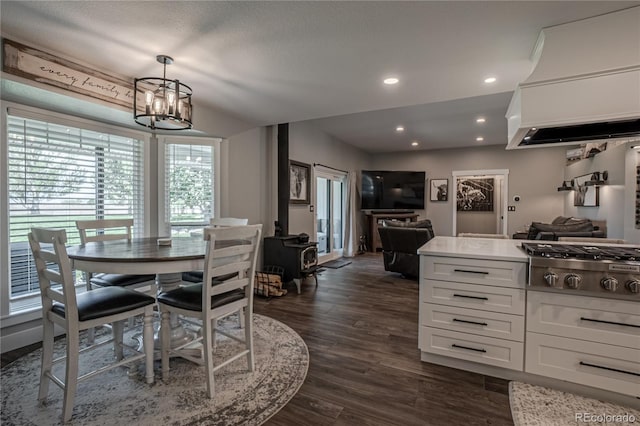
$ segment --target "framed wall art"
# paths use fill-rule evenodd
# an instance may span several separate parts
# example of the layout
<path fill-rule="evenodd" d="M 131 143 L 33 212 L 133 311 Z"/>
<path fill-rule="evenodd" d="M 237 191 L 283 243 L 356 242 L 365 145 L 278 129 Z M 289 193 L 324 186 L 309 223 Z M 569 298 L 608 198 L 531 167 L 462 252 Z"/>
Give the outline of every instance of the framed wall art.
<path fill-rule="evenodd" d="M 589 185 L 592 180 L 592 174 L 575 177 L 573 181 L 574 197 L 574 206 L 585 207 L 592 207 L 599 206 L 599 186 Z"/>
<path fill-rule="evenodd" d="M 311 174 L 311 166 L 308 164 L 290 160 L 289 163 L 290 174 L 289 172 L 290 200 L 290 204 L 310 204 Z"/>
<path fill-rule="evenodd" d="M 494 178 L 471 178 L 469 179 L 461 179 L 457 181 L 456 195 L 457 211 L 482 211 L 486 212 L 494 210 Z"/>
<path fill-rule="evenodd" d="M 431 179 L 430 190 L 430 201 L 448 201 L 448 179 Z"/>

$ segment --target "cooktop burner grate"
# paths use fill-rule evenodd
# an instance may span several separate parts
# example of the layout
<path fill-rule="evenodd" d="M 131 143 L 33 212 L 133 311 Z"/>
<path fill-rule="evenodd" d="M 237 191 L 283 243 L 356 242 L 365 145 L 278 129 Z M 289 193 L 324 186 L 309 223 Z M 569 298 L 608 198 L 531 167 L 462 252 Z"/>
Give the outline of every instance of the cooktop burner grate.
<path fill-rule="evenodd" d="M 640 261 L 640 247 L 623 247 L 594 245 L 590 244 L 579 245 L 554 244 L 542 243 L 522 243 L 522 246 L 530 256 L 553 258 L 564 258 L 594 260 Z"/>

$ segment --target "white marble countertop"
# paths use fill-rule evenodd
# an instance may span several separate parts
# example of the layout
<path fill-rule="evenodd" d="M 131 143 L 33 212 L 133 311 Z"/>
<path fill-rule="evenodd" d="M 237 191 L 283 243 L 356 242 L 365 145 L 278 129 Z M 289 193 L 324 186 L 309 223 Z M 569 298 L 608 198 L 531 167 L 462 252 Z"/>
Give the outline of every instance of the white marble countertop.
<path fill-rule="evenodd" d="M 436 236 L 418 249 L 417 254 L 423 255 L 458 257 L 521 262 L 528 262 L 528 256 L 521 247 L 522 240 L 460 237 Z"/>

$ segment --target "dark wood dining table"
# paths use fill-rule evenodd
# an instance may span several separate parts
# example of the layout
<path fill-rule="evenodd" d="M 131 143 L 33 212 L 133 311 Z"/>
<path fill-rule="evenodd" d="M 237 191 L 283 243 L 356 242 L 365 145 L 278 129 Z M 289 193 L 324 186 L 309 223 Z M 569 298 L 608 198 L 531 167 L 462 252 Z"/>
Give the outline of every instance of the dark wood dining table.
<path fill-rule="evenodd" d="M 201 237 L 172 238 L 170 246 L 158 244 L 158 238 L 135 238 L 130 241 L 122 240 L 94 242 L 90 242 L 83 245 L 67 247 L 67 252 L 74 269 L 94 273 L 135 274 L 155 274 L 158 292 L 172 290 L 182 284 L 182 272 L 197 270 L 203 270 L 206 250 L 206 241 Z M 171 315 L 171 346 L 175 347 L 191 341 L 194 337 L 183 328 L 178 319 L 177 315 Z"/>

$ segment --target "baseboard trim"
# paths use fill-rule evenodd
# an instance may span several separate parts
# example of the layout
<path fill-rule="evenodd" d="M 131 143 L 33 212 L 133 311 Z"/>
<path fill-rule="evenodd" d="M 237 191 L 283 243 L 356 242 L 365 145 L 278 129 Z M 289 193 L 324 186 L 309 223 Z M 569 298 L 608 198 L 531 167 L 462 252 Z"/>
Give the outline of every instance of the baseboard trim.
<path fill-rule="evenodd" d="M 0 337 L 0 347 L 2 353 L 8 352 L 17 349 L 36 343 L 41 342 L 43 334 L 41 325 L 9 334 Z M 64 334 L 64 330 L 56 325 L 54 331 L 55 336 Z"/>

